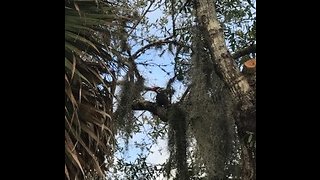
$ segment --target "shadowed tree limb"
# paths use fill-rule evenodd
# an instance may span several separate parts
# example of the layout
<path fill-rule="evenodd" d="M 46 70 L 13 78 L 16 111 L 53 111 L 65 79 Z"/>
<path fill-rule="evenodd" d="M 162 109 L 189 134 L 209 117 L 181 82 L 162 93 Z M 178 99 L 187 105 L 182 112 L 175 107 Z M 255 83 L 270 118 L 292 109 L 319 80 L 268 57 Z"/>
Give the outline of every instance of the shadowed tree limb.
<path fill-rule="evenodd" d="M 163 107 L 158 106 L 157 104 L 149 101 L 140 100 L 136 100 L 138 101 L 133 102 L 132 106 L 132 110 L 146 110 L 150 112 L 154 115 L 157 115 L 162 121 L 166 122 L 168 121 L 167 114 L 167 109 Z"/>
<path fill-rule="evenodd" d="M 256 44 L 252 44 L 254 45 L 251 45 L 242 49 L 241 49 L 233 54 L 231 55 L 233 59 L 237 59 L 241 57 L 251 53 L 255 53 L 256 51 Z"/>

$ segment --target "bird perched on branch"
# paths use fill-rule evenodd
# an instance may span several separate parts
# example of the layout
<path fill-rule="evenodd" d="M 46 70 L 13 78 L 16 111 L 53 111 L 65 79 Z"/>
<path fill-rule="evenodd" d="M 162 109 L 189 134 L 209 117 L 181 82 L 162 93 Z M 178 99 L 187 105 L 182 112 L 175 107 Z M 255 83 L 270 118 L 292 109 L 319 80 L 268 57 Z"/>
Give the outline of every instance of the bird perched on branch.
<path fill-rule="evenodd" d="M 169 98 L 169 94 L 168 90 L 160 87 L 155 86 L 157 87 L 147 88 L 145 89 L 148 90 L 153 91 L 157 93 L 156 98 L 156 102 L 158 106 L 167 107 L 170 103 Z"/>

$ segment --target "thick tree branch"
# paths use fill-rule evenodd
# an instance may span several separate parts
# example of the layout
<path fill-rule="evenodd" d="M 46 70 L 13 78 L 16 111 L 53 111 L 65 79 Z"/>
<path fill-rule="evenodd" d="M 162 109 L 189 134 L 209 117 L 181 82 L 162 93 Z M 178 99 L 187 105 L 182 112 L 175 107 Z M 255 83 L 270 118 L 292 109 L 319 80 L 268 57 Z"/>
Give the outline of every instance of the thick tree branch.
<path fill-rule="evenodd" d="M 162 121 L 166 122 L 168 121 L 167 116 L 167 109 L 163 107 L 158 106 L 157 104 L 149 101 L 139 100 L 141 101 L 135 101 L 132 106 L 132 110 L 146 110 L 152 113 L 153 114 L 158 116 Z"/>
<path fill-rule="evenodd" d="M 252 106 L 252 103 L 248 100 L 252 97 L 247 96 L 250 90 L 250 87 L 246 79 L 241 74 L 239 69 L 235 65 L 233 59 L 228 51 L 225 41 L 223 30 L 217 18 L 215 10 L 214 2 L 207 0 L 198 0 L 199 4 L 197 12 L 197 17 L 198 16 L 200 20 L 200 24 L 204 30 L 204 33 L 208 36 L 207 40 L 209 45 L 215 66 L 217 67 L 218 73 L 222 75 L 222 77 L 226 84 L 230 89 L 233 96 L 235 100 L 242 104 L 242 110 L 246 110 Z"/>
<path fill-rule="evenodd" d="M 251 53 L 255 53 L 256 51 L 256 44 L 252 44 L 254 45 L 251 45 L 242 49 L 241 49 L 233 54 L 232 53 L 232 58 L 235 59 L 237 59 L 241 57 Z"/>
<path fill-rule="evenodd" d="M 202 30 L 206 38 L 209 45 L 210 53 L 216 70 L 218 74 L 220 74 L 227 87 L 230 89 L 231 94 L 237 105 L 237 109 L 235 111 L 235 123 L 236 123 L 240 138 L 243 138 L 247 130 L 248 131 L 256 132 L 256 120 L 255 93 L 253 89 L 249 84 L 247 79 L 240 71 L 235 64 L 233 58 L 228 51 L 225 41 L 223 30 L 217 18 L 214 1 L 210 0 L 197 0 L 197 15 Z M 249 175 L 243 175 L 243 180 L 249 180 L 256 179 L 254 170 L 255 160 L 254 158 L 249 158 L 247 167 L 244 167 L 247 171 Z M 243 149 L 242 154 L 246 153 Z"/>

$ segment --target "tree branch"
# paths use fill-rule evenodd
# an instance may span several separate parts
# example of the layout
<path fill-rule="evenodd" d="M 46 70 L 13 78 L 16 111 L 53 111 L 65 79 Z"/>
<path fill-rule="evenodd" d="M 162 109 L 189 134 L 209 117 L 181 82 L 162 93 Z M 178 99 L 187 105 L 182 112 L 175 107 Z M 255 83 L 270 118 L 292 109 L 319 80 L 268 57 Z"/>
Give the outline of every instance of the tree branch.
<path fill-rule="evenodd" d="M 252 0 L 247 0 L 247 2 L 253 9 L 257 9 L 256 8 L 252 2 L 250 1 Z"/>
<path fill-rule="evenodd" d="M 188 94 L 191 88 L 191 86 L 188 86 L 186 90 L 182 96 L 180 100 L 180 102 L 183 102 L 186 97 Z"/>
<path fill-rule="evenodd" d="M 140 23 L 143 18 L 144 18 L 149 11 L 155 1 L 150 1 L 150 5 L 148 6 L 146 10 L 142 15 L 138 21 L 139 22 L 135 23 L 133 27 L 132 28 L 132 29 L 128 34 L 129 37 L 132 33 Z"/>
<path fill-rule="evenodd" d="M 233 54 L 232 53 L 232 58 L 235 59 L 237 59 L 241 57 L 251 53 L 255 53 L 256 51 L 256 44 L 252 44 L 254 45 L 251 45 L 242 49 L 241 49 Z"/>
<path fill-rule="evenodd" d="M 199 19 L 200 25 L 204 30 L 205 36 L 209 37 L 207 38 L 211 55 L 212 55 L 216 70 L 221 76 L 227 86 L 230 90 L 231 94 L 237 105 L 238 109 L 239 116 L 236 120 L 237 127 L 239 127 L 239 131 L 243 132 L 254 129 L 255 127 L 248 129 L 247 128 L 246 124 L 250 124 L 255 125 L 255 94 L 253 90 L 250 86 L 246 78 L 234 64 L 234 60 L 227 48 L 222 28 L 219 21 L 218 21 L 215 9 L 215 5 L 213 1 L 205 0 L 198 0 L 197 11 L 197 16 Z"/>
<path fill-rule="evenodd" d="M 132 109 L 133 110 L 146 110 L 150 112 L 155 115 L 157 115 L 162 121 L 166 122 L 168 121 L 167 116 L 167 109 L 163 107 L 158 106 L 157 104 L 149 101 L 140 100 L 138 101 L 133 102 Z"/>
<path fill-rule="evenodd" d="M 173 44 L 182 46 L 191 48 L 188 46 L 187 46 L 181 42 L 179 42 L 175 40 L 169 40 L 174 36 L 169 36 L 171 37 L 165 38 L 165 39 L 154 42 L 151 43 L 141 48 L 135 52 L 132 56 L 133 59 L 137 59 L 140 55 L 148 49 L 152 47 L 161 45 L 169 43 L 173 43 Z"/>

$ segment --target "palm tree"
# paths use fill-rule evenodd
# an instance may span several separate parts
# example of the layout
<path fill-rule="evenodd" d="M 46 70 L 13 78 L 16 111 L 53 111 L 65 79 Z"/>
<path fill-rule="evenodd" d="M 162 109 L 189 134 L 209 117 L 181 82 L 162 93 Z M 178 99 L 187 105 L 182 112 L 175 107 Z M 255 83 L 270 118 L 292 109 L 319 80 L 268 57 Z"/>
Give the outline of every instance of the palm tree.
<path fill-rule="evenodd" d="M 112 117 L 112 101 L 114 93 L 115 84 L 114 65 L 115 61 L 111 55 L 111 43 L 112 24 L 123 18 L 115 15 L 113 7 L 109 4 L 102 1 L 92 0 L 65 0 L 65 174 L 67 179 L 86 179 L 92 177 L 103 177 L 111 162 L 115 143 L 114 138 L 114 131 Z"/>

